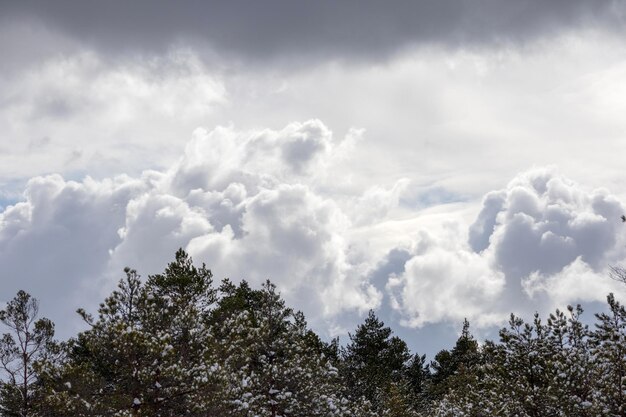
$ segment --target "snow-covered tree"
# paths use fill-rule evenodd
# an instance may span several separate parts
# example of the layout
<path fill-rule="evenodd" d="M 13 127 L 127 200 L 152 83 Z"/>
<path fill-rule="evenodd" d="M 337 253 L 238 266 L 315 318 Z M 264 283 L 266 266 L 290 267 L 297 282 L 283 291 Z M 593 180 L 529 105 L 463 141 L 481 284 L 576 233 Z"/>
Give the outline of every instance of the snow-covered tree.
<path fill-rule="evenodd" d="M 179 250 L 175 261 L 169 265 L 164 274 L 150 277 L 144 285 L 134 270 L 126 269 L 126 278 L 120 282 L 118 289 L 101 304 L 96 319 L 81 309 L 80 314 L 91 327 L 69 343 L 67 359 L 61 365 L 48 367 L 48 380 L 53 381 L 48 398 L 51 408 L 77 416 L 200 416 L 216 410 L 215 394 L 220 385 L 216 382 L 217 366 L 213 358 L 213 346 L 206 322 L 204 309 L 213 302 L 214 292 L 211 288 L 211 273 L 205 268 L 195 268 L 186 254 Z"/>
<path fill-rule="evenodd" d="M 218 343 L 222 350 L 220 355 L 223 359 L 220 369 L 227 382 L 225 402 L 229 409 L 224 415 L 242 417 L 264 416 L 271 417 L 345 416 L 368 415 L 364 407 L 355 414 L 355 404 L 342 397 L 337 370 L 328 358 L 311 344 L 309 332 L 303 315 L 287 308 L 272 284 L 267 281 L 260 291 L 251 291 L 245 282 L 239 291 L 231 286 L 226 289 L 234 299 L 224 298 L 221 302 L 222 307 L 227 306 L 228 314 L 218 308 L 221 319 L 221 338 Z"/>
<path fill-rule="evenodd" d="M 596 315 L 598 322 L 591 338 L 592 350 L 595 359 L 594 368 L 594 373 L 596 377 L 595 391 L 593 395 L 594 399 L 594 410 L 601 415 L 626 417 L 626 310 L 623 305 L 616 300 L 614 295 L 610 294 L 607 298 L 609 312 Z"/>
<path fill-rule="evenodd" d="M 548 360 L 548 364 L 552 378 L 548 391 L 550 403 L 550 409 L 554 411 L 555 415 L 565 415 L 575 417 L 594 416 L 592 408 L 592 398 L 594 383 L 594 358 L 591 351 L 588 327 L 579 320 L 583 311 L 580 306 L 574 307 L 568 305 L 568 314 L 558 310 L 548 318 L 547 325 L 548 333 L 547 337 L 550 349 Z"/>
<path fill-rule="evenodd" d="M 450 351 L 444 350 L 437 353 L 430 365 L 432 370 L 426 382 L 425 387 L 426 395 L 430 401 L 437 401 L 444 397 L 448 392 L 462 388 L 469 384 L 473 379 L 481 360 L 478 343 L 471 334 L 469 328 L 470 324 L 466 319 L 464 321 L 461 333 L 454 346 Z"/>
<path fill-rule="evenodd" d="M 550 315 L 545 325 L 536 314 L 532 323 L 526 323 L 520 318 L 512 316 L 508 327 L 500 331 L 500 343 L 487 342 L 480 351 L 482 357 L 479 369 L 463 386 L 456 385 L 436 406 L 436 416 L 509 416 L 514 415 L 522 417 L 555 416 L 590 416 L 594 415 L 592 397 L 594 382 L 593 378 L 594 360 L 589 343 L 589 330 L 579 320 L 582 309 L 569 307 L 569 314 L 558 311 Z"/>

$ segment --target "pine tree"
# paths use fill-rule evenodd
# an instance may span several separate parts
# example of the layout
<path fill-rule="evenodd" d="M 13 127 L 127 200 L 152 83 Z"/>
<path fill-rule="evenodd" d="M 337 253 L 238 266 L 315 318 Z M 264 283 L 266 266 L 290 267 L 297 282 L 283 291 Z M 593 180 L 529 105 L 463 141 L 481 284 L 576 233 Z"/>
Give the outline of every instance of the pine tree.
<path fill-rule="evenodd" d="M 607 298 L 610 311 L 606 313 L 596 314 L 597 321 L 596 328 L 591 337 L 592 353 L 595 358 L 596 390 L 594 394 L 594 408 L 599 414 L 622 417 L 626 415 L 626 309 L 615 298 L 611 293 Z"/>
<path fill-rule="evenodd" d="M 54 349 L 54 324 L 46 318 L 38 318 L 39 304 L 37 300 L 24 291 L 19 291 L 16 296 L 9 302 L 4 310 L 0 311 L 0 322 L 10 330 L 0 338 L 0 369 L 4 372 L 4 377 L 0 383 L 0 414 L 9 417 L 27 417 L 40 415 L 42 411 L 41 402 L 42 391 L 36 366 L 38 362 L 46 359 Z"/>
<path fill-rule="evenodd" d="M 406 343 L 396 336 L 392 336 L 391 329 L 376 317 L 373 311 L 370 311 L 364 323 L 359 326 L 354 335 L 350 335 L 350 342 L 343 351 L 342 374 L 349 398 L 356 400 L 363 398 L 370 402 L 375 410 L 381 414 L 385 411 L 385 406 L 388 402 L 387 396 L 391 391 L 395 395 L 400 392 L 408 394 L 410 385 L 407 376 L 407 370 L 411 357 Z"/>
<path fill-rule="evenodd" d="M 224 415 L 241 417 L 264 416 L 352 416 L 355 411 L 353 406 L 348 400 L 341 397 L 337 370 L 324 355 L 315 349 L 310 340 L 310 334 L 303 315 L 287 308 L 272 284 L 267 281 L 260 291 L 252 291 L 245 282 L 237 289 L 229 283 L 221 288 L 227 292 L 216 312 L 220 317 L 222 339 L 218 343 L 222 350 L 221 355 L 223 361 L 220 368 L 227 385 L 225 402 L 228 410 Z"/>
<path fill-rule="evenodd" d="M 435 402 L 442 399 L 446 394 L 452 390 L 462 389 L 472 381 L 475 377 L 474 373 L 478 371 L 478 367 L 481 361 L 481 357 L 477 341 L 473 337 L 469 330 L 469 322 L 464 320 L 462 331 L 452 350 L 443 350 L 436 354 L 434 360 L 431 364 L 432 372 L 426 385 L 426 395 L 430 400 Z"/>
<path fill-rule="evenodd" d="M 532 323 L 524 323 L 522 319 L 512 316 L 507 329 L 502 329 L 500 333 L 500 343 L 486 342 L 480 352 L 482 357 L 481 364 L 471 378 L 466 380 L 465 389 L 459 386 L 452 389 L 437 405 L 437 416 L 572 416 L 588 416 L 603 415 L 593 412 L 592 394 L 594 382 L 593 375 L 594 359 L 590 349 L 588 328 L 579 321 L 583 309 L 568 307 L 569 316 L 558 310 L 543 324 L 536 314 Z"/>
<path fill-rule="evenodd" d="M 549 407 L 555 415 L 565 415 L 573 417 L 582 417 L 594 415 L 592 408 L 592 397 L 594 381 L 593 375 L 594 359 L 591 352 L 588 327 L 580 322 L 580 317 L 583 311 L 581 306 L 573 307 L 568 305 L 568 315 L 558 310 L 548 318 L 547 323 L 548 334 L 547 339 L 550 347 L 548 361 L 549 373 L 552 377 L 548 389 L 549 399 Z"/>
<path fill-rule="evenodd" d="M 413 404 L 413 408 L 417 410 L 427 410 L 429 404 L 425 389 L 428 382 L 431 376 L 430 369 L 426 361 L 426 356 L 422 355 L 414 354 L 411 358 L 405 371 L 407 382 L 407 387 L 409 391 L 409 395 Z"/>
<path fill-rule="evenodd" d="M 416 409 L 415 402 L 410 391 L 410 385 L 404 381 L 403 382 L 397 383 L 390 382 L 389 384 L 385 389 L 383 399 L 383 403 L 381 415 L 387 417 L 416 417 L 419 415 Z"/>
<path fill-rule="evenodd" d="M 48 366 L 47 371 L 50 388 L 48 398 L 50 408 L 58 411 L 58 415 L 93 416 L 197 416 L 216 411 L 215 394 L 218 390 L 217 366 L 213 358 L 212 338 L 209 333 L 204 310 L 214 301 L 214 292 L 211 288 L 211 274 L 205 267 L 195 268 L 186 254 L 179 250 L 175 262 L 169 264 L 164 274 L 150 277 L 145 285 L 134 270 L 126 268 L 126 279 L 121 281 L 117 290 L 101 304 L 96 318 L 81 310 L 80 314 L 91 327 L 69 343 L 67 358 L 60 366 Z"/>
<path fill-rule="evenodd" d="M 168 348 L 175 354 L 175 364 L 167 364 L 176 366 L 176 372 L 167 379 L 164 374 L 158 381 L 160 394 L 163 399 L 160 406 L 166 405 L 173 415 L 191 415 L 213 410 L 216 405 L 206 399 L 215 394 L 217 388 L 214 373 L 217 367 L 215 355 L 214 336 L 209 332 L 208 320 L 210 309 L 216 300 L 216 291 L 212 285 L 212 274 L 204 264 L 198 268 L 194 266 L 191 258 L 181 249 L 176 254 L 175 262 L 170 263 L 163 274 L 150 276 L 146 284 L 151 310 L 157 312 L 156 320 L 147 320 L 145 331 L 167 335 L 169 342 Z"/>

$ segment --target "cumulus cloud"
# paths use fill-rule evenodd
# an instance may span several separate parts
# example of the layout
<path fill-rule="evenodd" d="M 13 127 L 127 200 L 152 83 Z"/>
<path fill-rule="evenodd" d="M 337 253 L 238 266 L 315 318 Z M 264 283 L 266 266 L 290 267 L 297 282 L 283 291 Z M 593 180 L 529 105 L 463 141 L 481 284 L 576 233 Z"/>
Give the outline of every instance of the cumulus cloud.
<path fill-rule="evenodd" d="M 624 254 L 621 245 L 622 235 L 619 220 L 624 208 L 618 199 L 605 190 L 585 191 L 581 186 L 549 170 L 536 170 L 520 175 L 508 185 L 507 189 L 496 197 L 492 194 L 488 195 L 483 209 L 479 215 L 479 222 L 472 225 L 472 230 L 488 235 L 489 243 L 485 250 L 492 251 L 494 259 L 500 269 L 513 279 L 519 279 L 532 273 L 553 274 L 559 272 L 578 258 L 596 271 L 604 269 L 606 265 Z M 494 200 L 499 200 L 500 210 L 493 210 Z M 474 244 L 473 250 L 481 249 Z M 488 228 L 493 223 L 491 234 Z M 482 222 L 484 226 L 480 232 Z"/>
<path fill-rule="evenodd" d="M 624 209 L 620 201 L 604 189 L 590 191 L 561 175 L 554 169 L 534 169 L 516 176 L 504 189 L 491 192 L 484 197 L 482 208 L 466 232 L 462 230 L 436 238 L 425 235 L 419 240 L 411 258 L 405 261 L 403 273 L 392 274 L 387 287 L 394 307 L 405 315 L 405 324 L 413 326 L 444 320 L 460 320 L 466 316 L 481 326 L 498 323 L 512 310 L 519 314 L 527 314 L 535 310 L 544 310 L 569 303 L 599 301 L 603 299 L 609 291 L 626 292 L 607 278 L 607 267 L 624 259 L 626 248 L 620 217 Z"/>
<path fill-rule="evenodd" d="M 217 278 L 246 279 L 257 285 L 268 278 L 277 284 L 289 303 L 304 310 L 321 330 L 329 332 L 340 322 L 336 318 L 347 311 L 360 315 L 370 308 L 392 308 L 405 326 L 416 327 L 445 322 L 459 322 L 465 317 L 482 327 L 500 323 L 512 309 L 521 313 L 569 302 L 600 300 L 610 290 L 621 290 L 603 276 L 606 266 L 624 258 L 624 239 L 619 218 L 625 207 L 607 190 L 587 190 L 552 169 L 536 169 L 518 175 L 503 189 L 487 193 L 470 227 L 463 219 L 471 203 L 450 203 L 432 207 L 403 208 L 427 189 L 403 178 L 385 187 L 378 184 L 348 193 L 336 193 L 334 175 L 343 155 L 363 132 L 350 131 L 346 138 L 336 138 L 320 120 L 290 123 L 282 129 L 238 130 L 231 126 L 197 130 L 179 160 L 164 170 L 146 170 L 141 175 L 71 181 L 57 175 L 35 177 L 27 183 L 22 200 L 0 211 L 0 262 L 3 266 L 3 285 L 0 299 L 7 299 L 21 287 L 40 297 L 53 319 L 66 323 L 79 305 L 92 306 L 114 287 L 124 266 L 136 267 L 144 275 L 161 271 L 179 246 L 212 269 Z M 64 333 L 69 333 L 78 326 L 76 321 Z"/>
<path fill-rule="evenodd" d="M 304 181 L 311 183 L 315 178 L 323 175 L 332 152 L 341 147 L 342 141 L 335 141 L 330 130 L 320 120 L 311 120 L 304 123 L 293 122 L 280 131 L 267 129 L 259 131 L 237 132 L 231 127 L 219 127 L 209 132 L 204 129 L 197 129 L 191 142 L 186 146 L 184 156 L 171 171 L 171 189 L 176 192 L 188 192 L 197 188 L 215 190 L 225 189 L 229 184 L 240 183 L 256 192 L 259 186 L 270 186 L 278 182 Z"/>
<path fill-rule="evenodd" d="M 52 312 L 53 317 L 67 322 L 66 331 L 78 322 L 71 320 L 74 309 L 79 306 L 79 300 L 101 294 L 93 288 L 99 286 L 101 277 L 105 273 L 110 251 L 121 242 L 116 230 L 124 221 L 128 201 L 152 188 L 145 178 L 135 179 L 124 176 L 98 181 L 87 178 L 81 182 L 67 181 L 58 175 L 32 178 L 27 184 L 23 201 L 7 207 L 0 214 L 0 263 L 2 267 L 2 292 L 0 298 L 5 300 L 13 296 L 18 289 L 25 289 L 41 300 L 44 310 Z"/>
<path fill-rule="evenodd" d="M 430 323 L 445 321 L 460 322 L 465 316 L 480 326 L 491 325 L 502 319 L 497 311 L 492 310 L 495 298 L 501 293 L 505 283 L 504 275 L 490 265 L 489 260 L 467 250 L 460 243 L 454 233 L 437 240 L 425 234 L 418 243 L 418 250 L 405 264 L 403 273 L 391 276 L 387 285 L 392 302 L 392 307 L 402 311 L 405 316 L 403 323 L 408 326 L 417 327 Z"/>
<path fill-rule="evenodd" d="M 364 311 L 380 304 L 381 293 L 359 274 L 360 268 L 348 260 L 349 244 L 345 236 L 351 224 L 348 217 L 335 202 L 316 191 L 314 173 L 333 160 L 332 150 L 343 146 L 319 120 L 302 123 L 293 123 L 278 131 L 266 130 L 241 132 L 229 127 L 197 131 L 178 162 L 166 171 L 144 171 L 140 177 L 120 176 L 99 181 L 88 177 L 81 181 L 68 181 L 57 175 L 32 178 L 26 186 L 23 200 L 0 211 L 0 262 L 3 266 L 3 298 L 7 298 L 19 288 L 24 288 L 43 299 L 55 318 L 66 322 L 78 305 L 92 306 L 114 286 L 123 267 L 130 266 L 145 274 L 160 272 L 178 247 L 186 248 L 196 259 L 207 263 L 218 278 L 246 279 L 257 285 L 268 278 L 275 282 L 289 301 L 321 320 L 345 310 Z"/>

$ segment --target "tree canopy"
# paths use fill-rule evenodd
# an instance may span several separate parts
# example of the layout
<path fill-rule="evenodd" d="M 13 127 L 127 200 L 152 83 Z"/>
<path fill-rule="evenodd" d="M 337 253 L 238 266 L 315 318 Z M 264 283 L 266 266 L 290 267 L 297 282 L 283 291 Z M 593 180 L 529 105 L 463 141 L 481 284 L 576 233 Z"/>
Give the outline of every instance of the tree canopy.
<path fill-rule="evenodd" d="M 537 314 L 529 322 L 512 314 L 507 326 L 500 330 L 498 341 L 478 342 L 470 332 L 470 323 L 465 319 L 456 343 L 450 350 L 442 349 L 431 361 L 412 351 L 372 310 L 342 345 L 338 339 L 325 341 L 308 326 L 304 314 L 287 306 L 275 285 L 268 281 L 256 288 L 244 280 L 236 284 L 226 278 L 216 287 L 211 271 L 204 265 L 196 266 L 187 253 L 180 249 L 162 273 L 142 278 L 134 269 L 126 268 L 117 288 L 91 313 L 78 309 L 88 328 L 62 343 L 54 340 L 54 325 L 50 320 L 38 317 L 40 303 L 22 290 L 0 312 L 0 322 L 7 331 L 0 340 L 0 417 L 69 416 L 148 416 L 319 417 L 504 416 L 626 416 L 626 309 L 611 293 L 607 298 L 607 312 L 597 314 L 594 329 L 582 323 L 580 305 L 550 314 L 545 321 Z"/>

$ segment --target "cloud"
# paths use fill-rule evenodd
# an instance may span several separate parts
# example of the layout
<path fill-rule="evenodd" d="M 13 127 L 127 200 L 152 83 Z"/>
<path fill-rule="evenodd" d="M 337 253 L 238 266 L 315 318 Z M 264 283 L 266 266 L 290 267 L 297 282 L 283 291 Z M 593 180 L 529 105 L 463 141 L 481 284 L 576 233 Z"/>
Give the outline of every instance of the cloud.
<path fill-rule="evenodd" d="M 0 78 L 0 86 L 4 93 L 0 105 L 0 127 L 3 137 L 0 147 L 6 145 L 0 155 L 0 178 L 25 178 L 52 172 L 73 173 L 89 171 L 91 175 L 101 177 L 121 172 L 139 174 L 143 169 L 170 165 L 175 158 L 164 152 L 155 152 L 153 146 L 172 149 L 177 157 L 184 143 L 175 143 L 172 135 L 182 130 L 188 132 L 227 100 L 225 89 L 221 82 L 207 70 L 194 54 L 183 50 L 178 50 L 162 56 L 137 57 L 119 62 L 111 62 L 101 55 L 87 51 L 64 55 L 23 67 L 20 72 Z M 150 166 L 131 167 L 144 160 L 151 160 Z"/>
<path fill-rule="evenodd" d="M 323 175 L 325 166 L 331 159 L 331 152 L 340 148 L 343 141 L 335 141 L 329 129 L 320 120 L 310 120 L 304 123 L 294 122 L 277 132 L 269 129 L 238 132 L 231 127 L 218 127 L 210 132 L 204 129 L 197 129 L 191 142 L 186 146 L 184 156 L 171 172 L 171 188 L 177 192 L 187 192 L 197 188 L 222 189 L 235 181 L 255 190 L 261 185 L 270 186 L 274 182 L 311 181 Z"/>
<path fill-rule="evenodd" d="M 502 291 L 505 284 L 504 275 L 490 264 L 488 259 L 466 250 L 453 235 L 436 240 L 425 234 L 418 243 L 419 250 L 404 264 L 404 271 L 400 274 L 391 276 L 387 285 L 393 308 L 401 311 L 405 318 L 401 323 L 413 327 L 419 327 L 429 323 L 435 323 L 444 321 L 459 322 L 467 317 L 479 326 L 493 325 L 503 319 L 497 310 L 492 310 L 496 298 Z"/>
<path fill-rule="evenodd" d="M 375 223 L 385 219 L 392 210 L 398 207 L 402 196 L 407 194 L 407 191 L 411 185 L 411 180 L 404 178 L 397 181 L 390 189 L 386 189 L 378 185 L 373 186 L 367 189 L 359 199 L 355 202 L 355 206 L 352 208 L 355 224 L 359 225 Z"/>
<path fill-rule="evenodd" d="M 607 267 L 623 260 L 626 254 L 624 233 L 620 218 L 625 208 L 617 198 L 604 189 L 589 190 L 562 176 L 553 168 L 538 168 L 517 175 L 504 189 L 487 193 L 483 200 L 482 208 L 465 233 L 457 222 L 451 221 L 448 232 L 435 236 L 424 234 L 415 243 L 411 258 L 405 261 L 403 272 L 391 274 L 387 288 L 393 307 L 404 315 L 404 322 L 411 327 L 446 320 L 459 321 L 466 317 L 480 326 L 492 325 L 502 321 L 511 310 L 523 316 L 537 310 L 544 311 L 571 303 L 600 301 L 611 291 L 625 295 L 626 291 L 608 279 Z"/>
<path fill-rule="evenodd" d="M 190 1 L 183 5 L 160 1 L 89 3 L 74 1 L 58 1 L 54 3 L 34 0 L 2 4 L 2 14 L 9 21 L 22 20 L 31 24 L 49 27 L 69 37 L 109 52 L 141 50 L 160 51 L 179 41 L 217 50 L 222 54 L 257 60 L 288 56 L 311 56 L 373 58 L 385 57 L 412 44 L 433 44 L 459 46 L 499 44 L 524 41 L 556 32 L 583 27 L 608 27 L 619 30 L 624 17 L 622 2 L 554 1 L 527 0 L 522 2 L 486 0 L 470 1 L 455 0 L 396 2 L 392 5 L 369 0 L 337 2 L 325 1 L 297 3 L 281 0 L 266 1 L 261 5 L 243 1 L 217 2 Z"/>
<path fill-rule="evenodd" d="M 115 60 L 91 49 L 57 54 L 0 79 L 0 88 L 7 93 L 0 103 L 0 181 L 19 180 L 20 189 L 31 176 L 57 172 L 73 180 L 88 174 L 100 179 L 124 172 L 137 177 L 144 169 L 169 169 L 183 151 L 190 133 L 199 126 L 213 127 L 232 123 L 244 130 L 262 131 L 266 126 L 278 131 L 293 120 L 321 119 L 342 139 L 353 125 L 364 128 L 368 135 L 343 147 L 343 165 L 331 173 L 318 163 L 326 152 L 335 157 L 341 148 L 305 141 L 280 148 L 269 146 L 282 168 L 295 175 L 332 174 L 334 181 L 323 184 L 338 194 L 360 192 L 365 187 L 388 189 L 404 177 L 421 190 L 442 191 L 420 197 L 411 186 L 401 200 L 413 207 L 477 198 L 531 165 L 557 164 L 571 178 L 583 178 L 591 186 L 606 185 L 618 191 L 624 145 L 622 134 L 626 124 L 622 115 L 626 68 L 621 53 L 624 37 L 584 32 L 540 40 L 527 47 L 452 51 L 435 48 L 412 49 L 381 64 L 326 62 L 295 70 L 291 67 L 269 68 L 259 65 L 228 66 L 221 61 L 202 60 L 200 51 L 178 46 L 161 55 L 135 54 Z M 279 155 L 302 155 L 298 164 L 284 168 Z M 48 146 L 34 146 L 43 138 L 49 138 Z M 568 138 L 567 153 L 561 139 Z"/>
<path fill-rule="evenodd" d="M 42 311 L 50 312 L 54 319 L 61 321 L 66 332 L 76 328 L 78 320 L 72 320 L 74 310 L 86 299 L 99 298 L 100 292 L 93 289 L 99 287 L 109 258 L 109 251 L 121 242 L 116 230 L 124 219 L 128 202 L 133 198 L 146 192 L 150 187 L 145 178 L 135 179 L 124 176 L 98 181 L 87 178 L 81 182 L 67 181 L 58 175 L 32 178 L 27 184 L 22 201 L 7 207 L 0 213 L 0 261 L 3 287 L 0 299 L 8 300 L 20 289 L 29 291 L 42 302 Z"/>
<path fill-rule="evenodd" d="M 6 300 L 22 287 L 42 299 L 44 311 L 51 311 L 52 318 L 61 322 L 62 336 L 79 326 L 72 312 L 81 305 L 91 308 L 112 289 L 125 266 L 132 266 L 145 275 L 158 272 L 170 261 L 176 249 L 183 246 L 198 261 L 206 262 L 218 279 L 229 277 L 236 281 L 247 279 L 257 286 L 267 278 L 276 283 L 288 301 L 306 311 L 319 322 L 346 310 L 361 312 L 379 305 L 382 294 L 358 273 L 363 268 L 348 261 L 349 245 L 346 236 L 351 221 L 335 202 L 316 191 L 314 173 L 334 160 L 330 152 L 344 142 L 334 140 L 329 129 L 317 119 L 301 123 L 292 123 L 281 130 L 238 131 L 231 127 L 197 131 L 180 160 L 166 171 L 145 171 L 138 177 L 122 176 L 101 180 L 67 181 L 59 175 L 35 177 L 26 184 L 23 200 L 0 211 L 0 260 L 4 274 L 1 298 Z"/>
<path fill-rule="evenodd" d="M 341 154 L 355 143 L 356 131 L 350 131 L 346 138 L 336 138 L 321 120 L 290 123 L 280 130 L 264 129 L 239 130 L 231 126 L 197 130 L 179 160 L 163 170 L 146 170 L 139 175 L 72 181 L 56 175 L 34 177 L 26 184 L 22 200 L 0 210 L 0 262 L 3 266 L 3 285 L 0 299 L 8 299 L 21 287 L 42 299 L 42 308 L 61 324 L 61 335 L 67 336 L 80 326 L 72 313 L 77 306 L 92 307 L 113 288 L 123 267 L 132 266 L 145 276 L 162 270 L 177 248 L 184 247 L 199 262 L 206 262 L 217 278 L 246 279 L 257 285 L 268 278 L 276 283 L 289 303 L 306 312 L 315 327 L 329 335 L 346 322 L 338 318 L 345 314 L 353 318 L 371 308 L 381 308 L 408 328 L 440 323 L 457 323 L 466 317 L 481 328 L 500 323 L 513 310 L 522 314 L 570 302 L 600 300 L 608 290 L 621 290 L 603 276 L 607 266 L 625 258 L 620 216 L 624 208 L 617 198 L 605 190 L 588 190 L 551 169 L 535 169 L 519 174 L 503 189 L 486 193 L 480 211 L 469 201 L 410 207 L 406 204 L 430 189 L 402 179 L 385 187 L 378 185 L 337 192 L 334 173 L 343 163 Z M 468 209 L 474 216 L 473 224 L 466 223 Z"/>
<path fill-rule="evenodd" d="M 575 183 L 548 170 L 536 170 L 518 176 L 499 197 L 502 206 L 499 211 L 493 210 L 493 195 L 487 196 L 483 209 L 479 215 L 480 222 L 473 225 L 473 230 L 479 230 L 479 223 L 493 224 L 493 232 L 489 234 L 488 227 L 484 227 L 482 233 L 489 236 L 489 244 L 485 250 L 492 250 L 495 262 L 509 277 L 517 279 L 525 277 L 534 272 L 549 274 L 557 273 L 580 257 L 582 261 L 597 271 L 601 270 L 621 252 L 618 244 L 621 240 L 620 218 L 624 208 L 617 199 L 603 189 L 587 192 Z"/>

